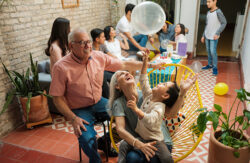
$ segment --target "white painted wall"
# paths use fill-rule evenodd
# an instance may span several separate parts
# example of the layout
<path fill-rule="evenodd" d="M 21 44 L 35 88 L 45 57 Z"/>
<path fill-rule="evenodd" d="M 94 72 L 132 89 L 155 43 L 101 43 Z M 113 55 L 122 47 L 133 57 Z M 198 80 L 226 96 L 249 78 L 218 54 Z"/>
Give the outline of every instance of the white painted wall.
<path fill-rule="evenodd" d="M 184 24 L 189 30 L 189 33 L 185 36 L 187 37 L 188 45 L 187 51 L 192 52 L 194 51 L 194 43 L 196 38 L 195 37 L 196 18 L 199 14 L 197 14 L 197 9 L 196 11 L 197 5 L 197 0 L 176 0 L 176 5 L 179 5 L 180 7 L 180 18 L 178 23 L 178 17 L 174 20 L 176 20 L 175 24 L 180 23 Z M 180 2 L 180 6 L 179 4 Z"/>
<path fill-rule="evenodd" d="M 235 27 L 234 31 L 232 51 L 238 52 L 239 50 L 239 45 L 241 41 L 242 37 L 241 35 L 242 35 L 243 26 L 244 20 L 244 16 L 246 15 L 240 15 L 239 11 L 237 14 Z"/>
<path fill-rule="evenodd" d="M 244 36 L 244 40 L 241 52 L 240 52 L 242 64 L 243 71 L 244 77 L 244 81 L 245 79 L 244 83 L 247 84 L 249 84 L 250 82 L 250 45 L 249 47 L 250 43 L 250 12 L 248 15 L 248 18 L 246 18 L 246 30 Z"/>

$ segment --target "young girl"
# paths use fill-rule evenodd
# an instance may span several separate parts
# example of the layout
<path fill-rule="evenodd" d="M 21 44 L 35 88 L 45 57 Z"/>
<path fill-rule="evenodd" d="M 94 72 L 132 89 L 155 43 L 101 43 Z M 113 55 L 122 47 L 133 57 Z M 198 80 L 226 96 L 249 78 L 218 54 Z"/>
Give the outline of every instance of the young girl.
<path fill-rule="evenodd" d="M 124 41 L 121 41 L 115 38 L 116 34 L 116 33 L 113 27 L 111 26 L 107 26 L 104 28 L 104 32 L 106 40 L 104 43 L 111 54 L 115 55 L 116 56 L 120 59 L 124 59 L 127 57 L 122 56 L 122 54 L 121 49 L 128 50 L 129 48 L 129 47 L 126 37 L 121 33 L 119 34 L 123 40 Z"/>
<path fill-rule="evenodd" d="M 135 131 L 139 134 L 142 139 L 139 138 L 140 141 L 147 142 L 152 141 L 156 141 L 156 147 L 157 149 L 156 154 L 162 163 L 166 163 L 173 162 L 171 155 L 166 145 L 163 140 L 164 139 L 163 134 L 161 130 L 161 126 L 162 122 L 165 112 L 165 108 L 172 108 L 177 99 L 179 95 L 179 89 L 176 83 L 171 82 L 161 83 L 152 89 L 150 87 L 148 80 L 147 73 L 148 55 L 144 54 L 143 65 L 141 72 L 140 82 L 144 99 L 140 109 L 136 106 L 136 99 L 135 97 L 127 102 L 127 106 L 133 110 L 138 116 L 138 120 L 137 125 Z M 136 143 L 137 139 L 134 139 L 132 146 L 128 145 L 129 144 L 124 145 L 124 142 L 120 147 L 120 152 L 126 157 L 126 152 Z M 122 161 L 123 159 L 118 158 Z"/>
<path fill-rule="evenodd" d="M 175 28 L 175 42 L 178 42 L 179 40 L 184 39 L 186 41 L 187 41 L 185 35 L 185 26 L 182 24 L 177 24 Z"/>
<path fill-rule="evenodd" d="M 52 72 L 53 65 L 59 60 L 66 55 L 67 55 L 68 51 L 68 35 L 70 31 L 70 22 L 68 19 L 58 17 L 60 18 L 55 19 L 54 23 L 53 24 L 50 37 L 48 41 L 48 46 L 45 50 L 45 54 L 50 57 L 50 74 L 54 74 Z"/>

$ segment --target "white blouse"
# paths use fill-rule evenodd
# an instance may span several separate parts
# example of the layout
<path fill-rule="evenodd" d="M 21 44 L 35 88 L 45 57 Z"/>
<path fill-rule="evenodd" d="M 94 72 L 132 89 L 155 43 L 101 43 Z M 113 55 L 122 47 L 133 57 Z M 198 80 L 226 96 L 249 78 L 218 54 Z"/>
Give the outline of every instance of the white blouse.
<path fill-rule="evenodd" d="M 113 42 L 105 41 L 104 45 L 105 44 L 107 48 L 110 53 L 116 56 L 120 59 L 124 59 L 125 57 L 122 56 L 121 52 L 121 48 L 119 40 L 115 38 Z"/>

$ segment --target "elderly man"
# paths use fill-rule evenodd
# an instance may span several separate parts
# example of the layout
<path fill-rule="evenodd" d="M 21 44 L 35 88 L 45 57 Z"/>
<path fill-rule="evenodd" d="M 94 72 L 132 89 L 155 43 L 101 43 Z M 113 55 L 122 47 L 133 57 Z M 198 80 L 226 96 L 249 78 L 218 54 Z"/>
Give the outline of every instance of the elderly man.
<path fill-rule="evenodd" d="M 54 65 L 53 70 L 52 80 L 50 88 L 50 93 L 53 97 L 53 101 L 58 109 L 67 119 L 71 120 L 74 130 L 75 135 L 77 136 L 80 144 L 85 153 L 89 158 L 89 163 L 97 163 L 102 161 L 97 151 L 96 131 L 94 129 L 94 123 L 97 118 L 107 118 L 108 116 L 106 107 L 108 100 L 102 97 L 102 83 L 104 70 L 110 71 L 125 70 L 136 70 L 141 68 L 142 64 L 141 62 L 129 61 L 122 61 L 113 58 L 99 51 L 92 50 L 92 43 L 86 31 L 82 29 L 76 29 L 69 34 L 69 48 L 71 49 L 71 53 L 63 58 Z M 159 65 L 149 65 L 155 67 L 159 67 Z"/>

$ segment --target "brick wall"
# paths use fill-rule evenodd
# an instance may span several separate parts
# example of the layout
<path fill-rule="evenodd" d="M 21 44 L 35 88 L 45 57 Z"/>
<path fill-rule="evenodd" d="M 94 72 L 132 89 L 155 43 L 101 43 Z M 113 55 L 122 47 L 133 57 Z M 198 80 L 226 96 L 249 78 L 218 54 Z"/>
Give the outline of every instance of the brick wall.
<path fill-rule="evenodd" d="M 34 60 L 45 60 L 47 57 L 44 53 L 51 29 L 53 21 L 58 17 L 63 17 L 68 18 L 71 22 L 71 29 L 78 27 L 83 27 L 89 31 L 94 28 L 103 28 L 107 25 L 115 25 L 116 21 L 114 18 L 114 14 L 116 14 L 116 9 L 113 5 L 113 0 L 80 0 L 80 7 L 77 8 L 63 9 L 61 4 L 61 0 L 27 0 L 23 1 L 17 0 L 12 0 L 9 4 L 5 4 L 0 10 L 0 56 L 9 69 L 21 72 L 29 66 L 29 53 L 32 53 Z M 7 112 L 0 116 L 0 136 L 4 135 L 22 123 L 20 110 L 16 101 L 15 103 L 11 105 Z M 1 110 L 5 100 L 5 96 L 11 86 L 7 77 L 2 69 L 2 65 L 0 65 L 0 110 Z M 118 20 L 124 13 L 125 0 L 121 0 L 118 4 L 119 10 L 116 16 Z"/>

